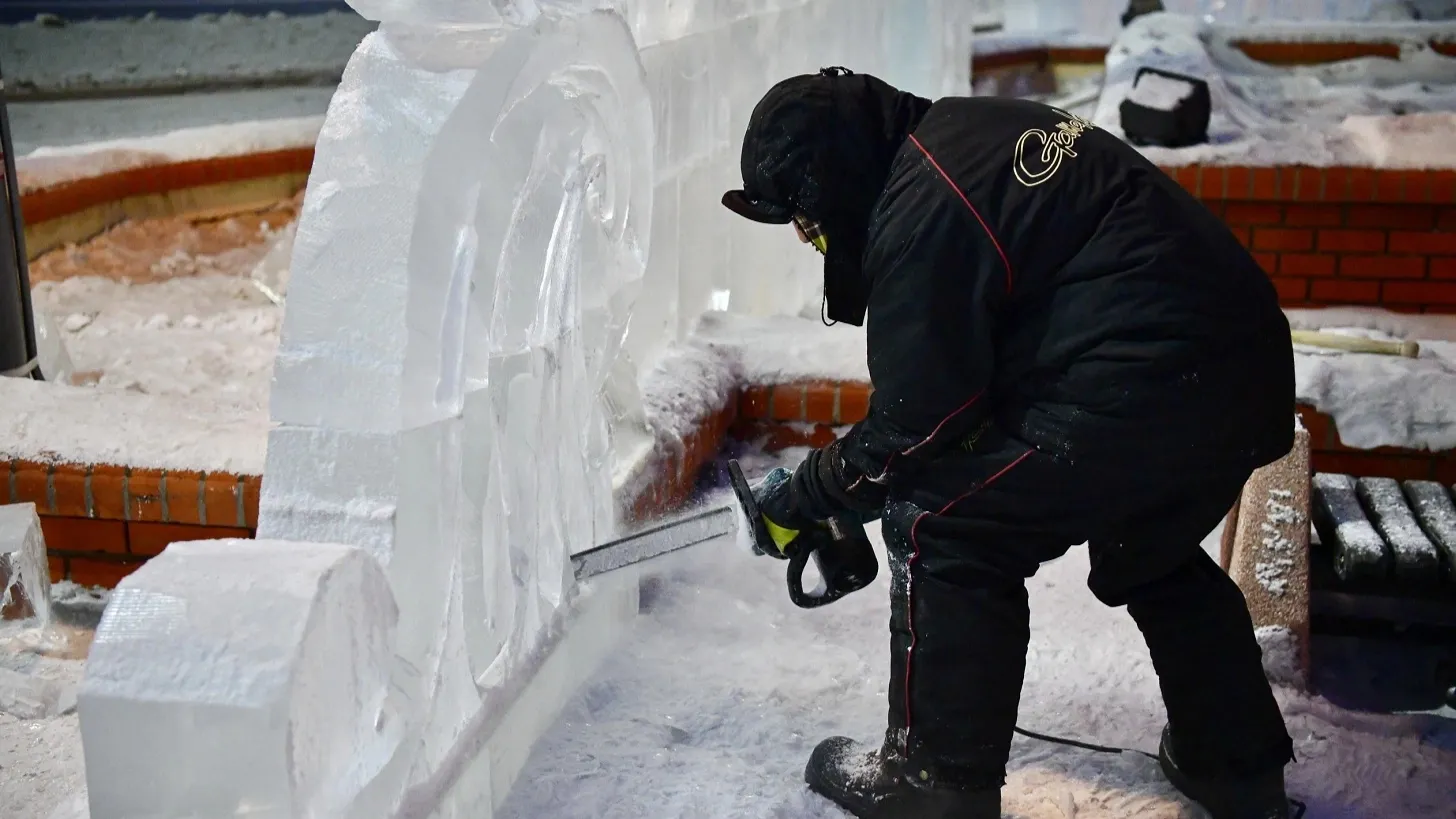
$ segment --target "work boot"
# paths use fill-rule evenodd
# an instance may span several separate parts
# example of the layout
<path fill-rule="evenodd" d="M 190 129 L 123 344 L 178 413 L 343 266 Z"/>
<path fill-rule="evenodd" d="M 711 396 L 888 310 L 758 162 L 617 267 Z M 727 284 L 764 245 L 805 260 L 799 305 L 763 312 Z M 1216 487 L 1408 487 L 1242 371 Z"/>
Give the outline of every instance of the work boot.
<path fill-rule="evenodd" d="M 1187 798 L 1204 808 L 1212 819 L 1291 819 L 1290 803 L 1286 795 L 1283 766 L 1254 777 L 1237 777 L 1233 776 L 1205 777 L 1192 776 L 1180 768 L 1173 754 L 1170 729 L 1165 726 L 1159 748 L 1160 767 L 1171 784 Z"/>
<path fill-rule="evenodd" d="M 812 753 L 805 772 L 806 781 L 812 791 L 830 800 L 859 819 L 1000 819 L 1000 789 L 968 789 L 951 784 L 931 771 L 912 764 L 888 745 L 876 751 L 845 737 L 833 737 L 820 743 Z"/>

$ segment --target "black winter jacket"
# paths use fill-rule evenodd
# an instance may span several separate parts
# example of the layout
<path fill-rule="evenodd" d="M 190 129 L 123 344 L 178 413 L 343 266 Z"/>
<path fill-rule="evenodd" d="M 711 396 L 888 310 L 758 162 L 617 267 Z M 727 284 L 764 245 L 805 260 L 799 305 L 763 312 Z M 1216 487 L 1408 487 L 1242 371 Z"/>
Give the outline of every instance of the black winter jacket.
<path fill-rule="evenodd" d="M 900 149 L 870 222 L 864 269 L 869 281 L 867 354 L 874 391 L 870 414 L 847 435 L 839 453 L 853 470 L 882 482 L 964 439 L 987 418 L 1044 452 L 1096 468 L 1143 472 L 1151 483 L 1191 470 L 1256 468 L 1289 452 L 1294 432 L 1293 361 L 1289 328 L 1270 280 L 1219 219 L 1134 148 L 1085 120 L 1035 102 L 996 98 L 951 98 L 934 103 Z"/>
<path fill-rule="evenodd" d="M 894 485 L 911 482 L 918 467 L 963 443 L 986 423 L 1089 474 L 1165 487 L 1201 473 L 1249 470 L 1276 460 L 1291 449 L 1294 425 L 1293 364 L 1290 330 L 1270 280 L 1222 222 L 1136 149 L 1084 119 L 1036 102 L 999 98 L 946 98 L 933 104 L 862 75 L 793 78 L 774 88 L 756 110 L 744 146 L 745 191 L 725 196 L 725 204 L 756 219 L 737 198 L 760 201 L 769 222 L 795 210 L 825 223 L 829 244 L 825 283 L 833 312 L 834 292 L 867 290 L 867 357 L 874 390 L 869 415 L 826 452 L 814 452 L 796 479 L 811 517 L 825 517 L 849 507 L 870 512 Z"/>

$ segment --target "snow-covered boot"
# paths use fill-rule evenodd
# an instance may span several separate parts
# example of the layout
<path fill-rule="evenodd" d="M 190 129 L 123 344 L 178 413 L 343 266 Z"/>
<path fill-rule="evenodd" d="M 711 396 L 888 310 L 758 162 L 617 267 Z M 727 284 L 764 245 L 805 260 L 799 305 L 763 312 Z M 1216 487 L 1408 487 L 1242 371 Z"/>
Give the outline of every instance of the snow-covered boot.
<path fill-rule="evenodd" d="M 833 737 L 820 743 L 811 756 L 804 776 L 810 789 L 833 802 L 859 819 L 1000 819 L 1000 789 L 968 789 L 949 782 L 932 770 L 911 763 L 888 746 L 873 749 L 844 737 Z"/>
<path fill-rule="evenodd" d="M 1202 806 L 1213 819 L 1291 819 L 1290 803 L 1287 797 L 1282 766 L 1253 777 L 1195 777 L 1180 768 L 1173 754 L 1170 728 L 1165 727 L 1159 749 L 1160 765 L 1166 777 L 1184 796 Z"/>

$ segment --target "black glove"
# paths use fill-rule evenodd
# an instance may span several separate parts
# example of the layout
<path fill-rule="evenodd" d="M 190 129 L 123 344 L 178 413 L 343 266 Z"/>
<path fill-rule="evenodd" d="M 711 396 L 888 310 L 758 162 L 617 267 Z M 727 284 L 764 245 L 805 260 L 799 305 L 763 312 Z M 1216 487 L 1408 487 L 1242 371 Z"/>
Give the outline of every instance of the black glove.
<path fill-rule="evenodd" d="M 875 483 L 846 462 L 841 453 L 844 439 L 840 439 L 823 448 L 811 451 L 795 472 L 792 481 L 799 514 L 812 520 L 822 520 L 833 518 L 856 520 L 862 524 L 878 519 L 884 506 L 888 490 L 885 486 Z"/>
<path fill-rule="evenodd" d="M 879 518 L 887 492 L 885 488 L 855 473 L 845 463 L 839 452 L 841 441 L 836 441 L 826 448 L 813 450 L 791 474 L 786 468 L 776 468 L 753 488 L 755 500 L 771 531 L 776 527 L 781 531 L 773 536 L 782 550 L 795 533 L 821 527 L 824 520 L 835 518 L 858 521 L 861 525 Z"/>

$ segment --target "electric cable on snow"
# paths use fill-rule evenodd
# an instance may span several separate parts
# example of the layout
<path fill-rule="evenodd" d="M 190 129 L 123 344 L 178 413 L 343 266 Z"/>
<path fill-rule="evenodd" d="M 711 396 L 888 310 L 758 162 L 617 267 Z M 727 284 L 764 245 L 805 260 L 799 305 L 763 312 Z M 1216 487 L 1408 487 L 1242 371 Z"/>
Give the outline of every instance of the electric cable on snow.
<path fill-rule="evenodd" d="M 1133 753 L 1142 755 L 1157 761 L 1159 756 L 1142 750 L 1112 746 L 1104 746 L 1091 743 L 1034 732 L 1015 726 L 1014 731 L 1023 736 L 1044 742 L 1086 750 L 1098 753 L 1113 754 Z M 1292 819 L 1302 819 L 1307 810 L 1307 805 L 1300 800 L 1288 799 L 1293 812 Z"/>

